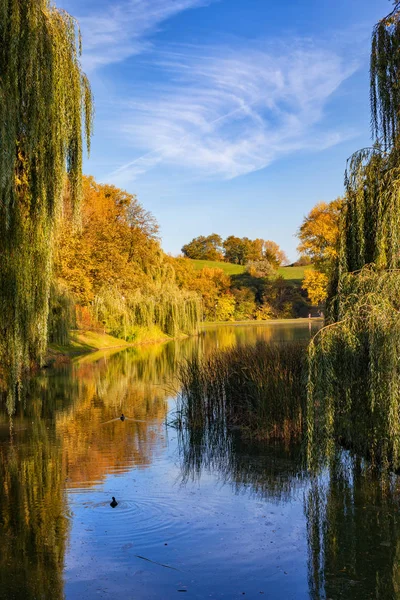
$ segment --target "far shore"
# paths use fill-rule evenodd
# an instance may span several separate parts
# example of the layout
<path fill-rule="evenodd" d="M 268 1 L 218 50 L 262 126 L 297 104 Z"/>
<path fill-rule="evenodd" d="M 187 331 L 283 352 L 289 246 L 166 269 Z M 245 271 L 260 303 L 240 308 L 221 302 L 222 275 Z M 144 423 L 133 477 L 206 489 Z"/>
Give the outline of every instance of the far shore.
<path fill-rule="evenodd" d="M 325 318 L 321 317 L 313 317 L 309 318 L 303 318 L 281 319 L 276 319 L 257 321 L 258 320 L 235 321 L 230 321 L 204 322 L 199 325 L 202 328 L 212 327 L 217 325 L 220 326 L 261 326 L 287 324 L 304 324 L 314 322 L 323 322 Z"/>
<path fill-rule="evenodd" d="M 186 335 L 179 336 L 174 338 L 166 335 L 153 335 L 146 338 L 145 336 L 140 339 L 133 342 L 128 342 L 105 333 L 94 332 L 90 331 L 80 331 L 74 330 L 71 335 L 71 342 L 67 345 L 62 345 L 50 344 L 45 363 L 48 366 L 62 362 L 66 359 L 71 359 L 81 357 L 103 351 L 119 351 L 129 347 L 142 347 L 146 345 L 159 344 L 166 343 L 175 340 L 186 338 Z M 310 318 L 282 319 L 259 321 L 254 320 L 238 321 L 206 322 L 200 323 L 199 328 L 202 330 L 218 326 L 231 326 L 229 327 L 247 326 L 252 327 L 291 324 L 305 324 L 313 322 L 323 322 L 323 318 L 317 317 Z"/>

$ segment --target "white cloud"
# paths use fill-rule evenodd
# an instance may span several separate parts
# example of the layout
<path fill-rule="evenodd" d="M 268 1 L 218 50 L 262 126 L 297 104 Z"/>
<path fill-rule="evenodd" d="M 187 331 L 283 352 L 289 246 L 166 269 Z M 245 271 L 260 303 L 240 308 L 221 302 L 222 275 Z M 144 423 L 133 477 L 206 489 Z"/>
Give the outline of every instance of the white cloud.
<path fill-rule="evenodd" d="M 151 48 L 150 36 L 159 29 L 162 23 L 181 12 L 188 9 L 206 5 L 212 0 L 127 0 L 121 3 L 111 2 L 106 6 L 86 16 L 78 16 L 78 21 L 81 27 L 84 43 L 83 66 L 87 72 L 106 65 L 123 61 L 129 57 L 140 53 Z"/>
<path fill-rule="evenodd" d="M 357 68 L 357 64 L 330 50 L 297 40 L 289 46 L 278 44 L 262 48 L 245 46 L 204 48 L 190 47 L 153 56 L 152 65 L 157 71 L 156 75 L 132 91 L 133 99 L 120 106 L 121 120 L 117 126 L 119 131 L 141 154 L 109 175 L 118 184 L 125 184 L 160 163 L 180 168 L 185 167 L 202 176 L 215 176 L 221 178 L 231 178 L 263 168 L 281 156 L 305 149 L 320 150 L 336 144 L 349 137 L 353 132 L 333 130 L 326 126 L 324 113 L 328 100 Z"/>

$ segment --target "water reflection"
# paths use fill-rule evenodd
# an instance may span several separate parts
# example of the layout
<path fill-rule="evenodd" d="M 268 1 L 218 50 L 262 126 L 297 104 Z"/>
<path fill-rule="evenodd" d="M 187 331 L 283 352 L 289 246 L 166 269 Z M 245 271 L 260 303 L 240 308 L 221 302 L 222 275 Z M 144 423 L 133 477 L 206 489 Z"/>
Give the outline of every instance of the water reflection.
<path fill-rule="evenodd" d="M 297 323 L 292 321 L 290 323 L 276 322 L 257 324 L 234 324 L 214 325 L 206 326 L 203 333 L 204 344 L 203 351 L 206 354 L 217 348 L 222 349 L 237 345 L 254 344 L 258 341 L 273 342 L 280 342 L 301 341 L 305 339 L 313 337 L 318 330 L 322 327 L 323 321 L 319 319 L 311 319 L 306 322 L 302 321 Z"/>
<path fill-rule="evenodd" d="M 0 598 L 10 600 L 46 598 L 63 599 L 63 569 L 68 529 L 67 508 L 64 490 L 65 471 L 62 458 L 62 449 L 53 429 L 46 427 L 44 420 L 36 416 L 34 411 L 26 411 L 15 420 L 8 443 L 0 442 L 0 479 L 2 486 L 0 508 L 0 537 L 1 541 L 0 564 Z M 6 436 L 2 427 L 2 439 Z"/>
<path fill-rule="evenodd" d="M 257 597 L 311 599 L 400 598 L 400 498 L 397 478 L 381 479 L 364 464 L 344 451 L 336 454 L 328 469 L 311 478 L 305 468 L 304 453 L 300 446 L 244 443 L 233 430 L 185 433 L 178 440 L 176 432 L 165 427 L 166 414 L 176 391 L 175 369 L 182 359 L 211 352 L 218 347 L 260 339 L 296 339 L 309 336 L 308 323 L 302 329 L 278 326 L 255 328 L 226 326 L 209 330 L 199 338 L 110 354 L 92 355 L 57 370 L 44 372 L 31 382 L 26 406 L 20 404 L 11 424 L 5 412 L 0 414 L 0 599 L 41 598 L 47 600 L 134 597 L 161 599 L 175 596 L 178 589 L 188 589 L 192 598 L 214 598 Z M 121 411 L 134 421 L 119 421 Z M 111 497 L 115 496 L 119 506 L 110 508 Z M 159 564 L 179 568 L 176 572 Z"/>
<path fill-rule="evenodd" d="M 238 493 L 243 489 L 247 490 L 261 498 L 277 501 L 290 501 L 292 494 L 303 486 L 307 476 L 304 449 L 299 445 L 285 445 L 277 442 L 265 443 L 243 441 L 237 433 L 215 429 L 211 432 L 205 432 L 200 429 L 196 431 L 179 431 L 179 446 L 182 481 L 200 480 L 204 472 L 218 474 L 220 480 L 231 485 L 234 491 Z"/>
<path fill-rule="evenodd" d="M 355 600 L 400 598 L 400 520 L 399 516 L 400 500 L 398 477 L 383 478 L 358 459 L 338 450 L 328 470 L 312 481 L 306 500 L 306 506 L 309 552 L 309 571 L 310 595 L 315 600 L 326 598 L 351 598 Z"/>

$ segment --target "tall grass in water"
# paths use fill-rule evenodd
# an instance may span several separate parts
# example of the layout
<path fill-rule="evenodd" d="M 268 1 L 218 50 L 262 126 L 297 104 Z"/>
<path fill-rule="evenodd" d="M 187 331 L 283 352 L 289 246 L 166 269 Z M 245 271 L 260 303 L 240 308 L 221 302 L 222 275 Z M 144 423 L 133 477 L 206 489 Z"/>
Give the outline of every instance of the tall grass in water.
<path fill-rule="evenodd" d="M 298 438 L 302 435 L 306 404 L 306 375 L 307 366 L 306 343 L 292 343 L 268 344 L 261 342 L 254 346 L 241 346 L 222 351 L 217 351 L 208 358 L 194 358 L 181 365 L 179 376 L 182 388 L 178 401 L 177 414 L 177 425 L 195 432 L 196 430 L 212 432 L 218 435 L 232 428 L 240 428 L 247 436 L 263 439 L 279 439 L 290 440 Z"/>

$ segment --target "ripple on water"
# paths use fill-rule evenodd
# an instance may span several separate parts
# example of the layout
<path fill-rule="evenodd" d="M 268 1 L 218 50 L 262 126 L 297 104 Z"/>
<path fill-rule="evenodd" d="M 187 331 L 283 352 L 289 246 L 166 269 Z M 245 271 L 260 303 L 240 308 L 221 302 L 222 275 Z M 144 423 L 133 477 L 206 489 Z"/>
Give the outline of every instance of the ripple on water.
<path fill-rule="evenodd" d="M 94 534 L 99 541 L 106 537 L 108 544 L 121 547 L 133 544 L 136 547 L 151 547 L 166 542 L 189 540 L 194 530 L 205 531 L 210 519 L 228 517 L 223 509 L 223 501 L 217 497 L 211 498 L 207 504 L 196 502 L 195 496 L 189 494 L 184 498 L 185 505 L 182 509 L 182 497 L 177 498 L 178 494 L 172 494 L 167 496 L 137 497 L 133 500 L 117 498 L 118 506 L 114 508 L 110 507 L 111 495 L 106 501 L 96 502 L 85 501 L 81 504 L 91 515 L 90 521 Z"/>

